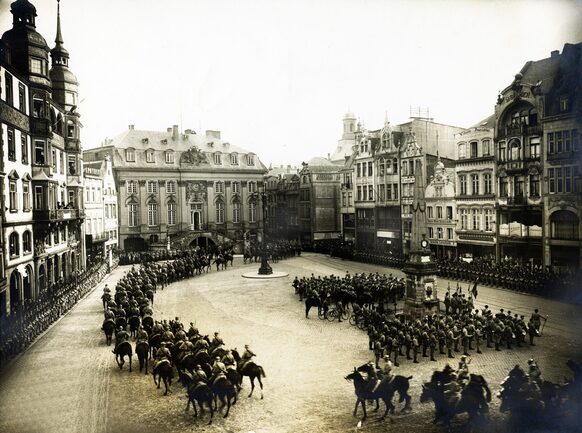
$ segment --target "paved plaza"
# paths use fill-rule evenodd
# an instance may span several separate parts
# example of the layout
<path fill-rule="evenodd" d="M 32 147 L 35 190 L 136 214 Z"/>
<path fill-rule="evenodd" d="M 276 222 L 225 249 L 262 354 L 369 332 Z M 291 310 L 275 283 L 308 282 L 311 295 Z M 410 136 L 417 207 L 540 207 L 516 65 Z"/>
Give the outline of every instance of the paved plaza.
<path fill-rule="evenodd" d="M 171 319 L 177 316 L 183 323 L 194 322 L 203 335 L 219 331 L 227 347 L 241 349 L 248 343 L 257 355 L 256 362 L 264 367 L 266 373 L 263 401 L 258 393 L 247 399 L 250 386 L 246 377 L 238 401 L 226 419 L 216 415 L 212 425 L 207 427 L 208 415 L 202 420 L 193 418 L 192 408 L 185 414 L 186 394 L 180 383 L 174 383 L 168 396 L 154 387 L 152 376 L 140 374 L 135 354 L 132 374 L 126 367 L 120 371 L 100 329 L 103 317 L 100 297 L 104 283 L 112 287 L 129 267 L 120 267 L 24 353 L 2 369 L 0 377 L 0 433 L 22 433 L 183 432 L 190 431 L 221 432 L 354 432 L 358 419 L 352 416 L 355 400 L 353 385 L 342 378 L 355 367 L 372 359 L 366 333 L 346 323 L 321 321 L 313 311 L 309 320 L 304 319 L 304 305 L 298 301 L 291 285 L 294 275 L 322 275 L 367 272 L 402 273 L 392 269 L 335 259 L 322 255 L 307 253 L 272 265 L 275 270 L 289 273 L 288 277 L 266 280 L 242 278 L 242 274 L 253 270 L 258 264 L 242 265 L 242 258 L 236 258 L 234 267 L 224 271 L 210 273 L 177 283 L 157 292 L 154 305 L 155 319 Z M 495 314 L 501 308 L 529 316 L 535 307 L 550 318 L 537 345 L 498 352 L 487 348 L 482 355 L 472 355 L 470 370 L 485 375 L 494 395 L 499 391 L 499 383 L 515 364 L 526 366 L 530 356 L 536 359 L 546 379 L 558 382 L 571 375 L 564 363 L 570 358 L 582 361 L 582 308 L 561 302 L 480 286 L 476 308 L 488 304 Z M 358 431 L 440 432 L 444 430 L 431 424 L 433 405 L 419 403 L 421 383 L 429 379 L 434 369 L 443 367 L 449 360 L 440 354 L 436 363 L 423 358 L 419 365 L 403 359 L 395 374 L 412 375 L 410 392 L 413 398 L 413 411 L 405 415 L 395 414 L 391 420 L 380 421 L 374 412 Z M 493 397 L 491 412 L 491 430 L 505 431 L 497 397 Z M 449 281 L 439 280 L 440 298 L 444 296 Z M 464 417 L 453 424 L 453 431 L 463 431 Z"/>

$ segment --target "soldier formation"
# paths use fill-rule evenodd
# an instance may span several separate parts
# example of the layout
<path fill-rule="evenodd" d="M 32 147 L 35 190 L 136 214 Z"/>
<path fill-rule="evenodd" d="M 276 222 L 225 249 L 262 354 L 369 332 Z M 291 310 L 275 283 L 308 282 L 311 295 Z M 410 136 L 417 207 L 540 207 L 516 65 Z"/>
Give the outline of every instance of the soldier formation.
<path fill-rule="evenodd" d="M 462 352 L 463 356 L 471 356 L 470 352 L 481 353 L 483 348 L 493 348 L 497 351 L 526 345 L 535 346 L 534 338 L 540 335 L 542 317 L 536 309 L 529 318 L 524 315 L 502 309 L 494 314 L 487 305 L 480 310 L 474 308 L 472 296 L 454 292 L 452 296 L 448 291 L 444 301 L 446 314 L 436 313 L 414 320 L 408 320 L 403 316 L 386 315 L 371 311 L 368 321 L 369 349 L 374 352 L 377 367 L 380 359 L 387 357 L 394 365 L 399 366 L 399 357 L 418 363 L 423 357 L 435 362 L 438 355 L 443 355 L 453 359 L 456 353 Z"/>

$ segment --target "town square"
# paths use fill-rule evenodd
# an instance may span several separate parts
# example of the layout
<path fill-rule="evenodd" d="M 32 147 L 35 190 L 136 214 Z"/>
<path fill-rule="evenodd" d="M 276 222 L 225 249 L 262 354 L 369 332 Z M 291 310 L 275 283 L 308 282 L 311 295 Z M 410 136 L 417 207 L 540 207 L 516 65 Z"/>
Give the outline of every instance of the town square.
<path fill-rule="evenodd" d="M 0 432 L 253 432 L 517 432 L 578 432 L 582 423 L 582 158 L 579 153 L 582 109 L 582 8 L 577 1 L 536 2 L 418 1 L 290 3 L 165 0 L 129 1 L 12 0 L 0 2 L 0 96 L 2 201 L 0 231 Z M 559 30 L 540 29 L 535 43 L 507 40 L 546 20 L 560 22 Z"/>

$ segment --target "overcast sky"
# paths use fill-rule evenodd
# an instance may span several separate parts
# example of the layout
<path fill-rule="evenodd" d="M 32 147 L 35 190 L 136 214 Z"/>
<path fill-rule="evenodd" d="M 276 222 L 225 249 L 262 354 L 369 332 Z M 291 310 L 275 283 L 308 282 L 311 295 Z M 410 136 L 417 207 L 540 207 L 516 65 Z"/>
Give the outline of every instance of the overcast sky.
<path fill-rule="evenodd" d="M 62 33 L 71 57 L 69 65 L 80 81 L 83 147 L 97 147 L 105 137 L 112 137 L 124 131 L 130 123 L 138 129 L 163 130 L 174 123 L 198 131 L 213 129 L 222 131 L 222 139 L 257 153 L 265 163 L 296 163 L 333 152 L 342 131 L 341 119 L 349 107 L 371 130 L 382 126 L 386 112 L 394 125 L 408 120 L 410 106 L 429 107 L 434 121 L 467 127 L 492 113 L 498 91 L 508 85 L 526 61 L 549 57 L 551 50 L 562 50 L 564 43 L 582 42 L 582 0 L 521 1 L 353 0 L 305 1 L 223 0 L 61 0 Z M 38 10 L 37 28 L 53 48 L 56 28 L 56 0 L 31 0 Z M 3 33 L 11 27 L 10 1 L 0 0 L 0 28 Z"/>

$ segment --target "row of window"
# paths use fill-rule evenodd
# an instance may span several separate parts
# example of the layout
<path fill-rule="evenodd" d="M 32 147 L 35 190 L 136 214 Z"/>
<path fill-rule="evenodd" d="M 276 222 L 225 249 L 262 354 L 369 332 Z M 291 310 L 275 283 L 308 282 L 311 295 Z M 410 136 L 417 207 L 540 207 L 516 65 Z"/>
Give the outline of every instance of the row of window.
<path fill-rule="evenodd" d="M 478 174 L 464 175 L 459 175 L 459 194 L 462 196 L 471 194 L 472 195 L 489 195 L 493 194 L 493 177 L 491 173 L 484 173 L 482 176 Z M 469 193 L 469 185 L 471 189 Z"/>
<path fill-rule="evenodd" d="M 14 104 L 14 85 L 13 76 L 5 70 L 4 77 L 4 98 L 3 98 L 6 103 L 11 106 L 26 114 L 27 113 L 26 104 L 26 87 L 22 82 L 18 82 L 18 108 Z M 2 77 L 0 74 L 0 80 Z"/>
<path fill-rule="evenodd" d="M 175 164 L 175 152 L 172 150 L 168 150 L 164 152 L 165 163 L 170 164 Z M 136 162 L 136 154 L 135 149 L 131 148 L 127 148 L 125 151 L 126 159 L 127 162 Z M 151 149 L 146 149 L 146 163 L 156 163 L 156 154 L 155 150 Z M 213 154 L 213 160 L 216 165 L 222 165 L 222 154 L 218 152 Z M 239 165 L 238 153 L 231 153 L 230 156 L 230 165 Z M 246 157 L 246 165 L 250 166 L 254 166 L 255 162 L 254 155 L 248 154 Z"/>
<path fill-rule="evenodd" d="M 578 166 L 564 166 L 566 167 L 550 168 L 548 170 L 548 180 L 549 192 L 550 194 L 559 193 L 566 193 L 577 192 L 575 179 L 578 175 Z"/>
<path fill-rule="evenodd" d="M 444 231 L 442 227 L 437 227 L 436 230 L 436 238 L 435 235 L 435 231 L 433 227 L 428 227 L 428 237 L 431 239 L 442 239 L 453 240 L 454 238 L 453 228 L 447 228 L 446 231 L 446 237 L 443 236 Z"/>
<path fill-rule="evenodd" d="M 356 176 L 357 178 L 364 177 L 369 177 L 373 176 L 373 164 L 372 160 L 367 162 L 357 163 L 356 166 Z"/>
<path fill-rule="evenodd" d="M 430 219 L 434 219 L 436 215 L 436 219 L 443 219 L 443 206 L 427 206 L 427 217 Z M 451 206 L 447 206 L 445 208 L 444 207 L 446 215 L 446 219 L 451 220 L 453 219 L 453 207 Z"/>
<path fill-rule="evenodd" d="M 458 146 L 458 158 L 460 159 L 481 157 L 490 156 L 492 151 L 491 146 L 491 139 L 485 139 L 480 142 L 478 141 L 472 141 L 468 143 L 460 143 Z"/>
<path fill-rule="evenodd" d="M 499 153 L 498 161 L 520 161 L 526 159 L 535 159 L 540 157 L 541 153 L 541 141 L 540 137 L 530 137 L 528 141 L 528 147 L 522 145 L 521 140 L 514 138 L 507 143 L 504 141 L 500 141 L 498 145 Z"/>
<path fill-rule="evenodd" d="M 10 258 L 14 258 L 20 256 L 20 236 L 18 232 L 12 232 L 9 237 L 9 252 Z M 23 254 L 27 254 L 32 253 L 32 233 L 28 230 L 23 233 L 22 238 L 22 248 Z"/>
<path fill-rule="evenodd" d="M 472 208 L 474 209 L 459 208 L 461 227 L 462 230 L 471 230 L 482 231 L 480 230 L 491 232 L 494 230 L 494 218 L 495 214 L 493 209 L 484 209 Z"/>
<path fill-rule="evenodd" d="M 579 147 L 579 133 L 578 129 L 574 129 L 570 130 L 566 130 L 562 131 L 551 132 L 547 134 L 548 148 L 548 154 L 556 154 L 569 152 L 574 151 L 578 151 Z"/>
<path fill-rule="evenodd" d="M 7 127 L 7 155 L 9 161 L 17 162 L 18 157 L 15 129 L 11 127 Z M 65 160 L 66 152 L 53 148 L 51 151 L 51 164 L 55 173 L 65 174 Z M 44 141 L 40 140 L 35 140 L 34 145 L 34 163 L 40 165 L 47 165 L 46 150 L 46 145 Z M 20 132 L 20 160 L 22 164 L 28 164 L 29 160 L 28 139 L 26 134 Z M 72 175 L 77 174 L 77 159 L 75 155 L 68 155 L 68 173 Z"/>
<path fill-rule="evenodd" d="M 158 181 L 146 181 L 146 190 L 148 194 L 158 194 Z M 172 180 L 165 181 L 166 194 L 176 194 L 176 181 Z M 127 182 L 127 194 L 137 194 L 138 188 L 138 182 L 131 180 Z M 221 180 L 214 183 L 215 194 L 224 194 L 225 188 L 225 184 Z M 241 182 L 231 181 L 232 194 L 241 194 Z M 247 181 L 248 194 L 252 194 L 257 192 L 257 182 Z"/>
<path fill-rule="evenodd" d="M 14 179 L 9 180 L 9 210 L 12 212 L 17 212 L 20 208 L 19 200 L 18 181 Z M 31 209 L 30 186 L 30 182 L 28 181 L 22 180 L 22 211 L 30 211 Z"/>
<path fill-rule="evenodd" d="M 199 225 L 203 224 L 203 207 L 202 203 L 192 203 L 190 206 L 190 224 L 197 229 L 200 229 Z M 148 226 L 157 226 L 159 223 L 159 211 L 157 203 L 148 203 L 147 208 L 147 222 Z M 131 202 L 128 206 L 128 227 L 136 227 L 139 225 L 139 205 Z M 167 218 L 167 223 L 170 227 L 176 224 L 176 214 L 177 208 L 175 202 L 170 202 L 166 204 Z M 222 225 L 225 221 L 225 203 L 221 201 L 215 202 L 215 222 Z M 240 202 L 232 202 L 232 223 L 241 223 L 242 205 Z M 251 201 L 248 206 L 248 222 L 253 223 L 257 221 L 257 204 Z"/>
<path fill-rule="evenodd" d="M 373 201 L 374 199 L 374 190 L 373 185 L 360 185 L 358 186 L 357 187 L 357 196 L 356 200 L 359 201 Z"/>

